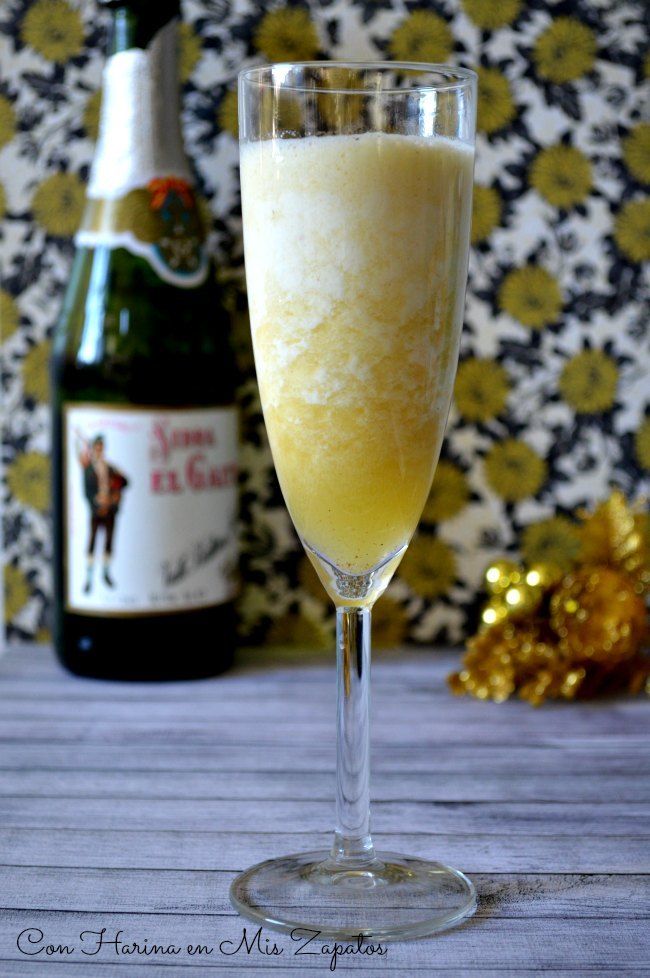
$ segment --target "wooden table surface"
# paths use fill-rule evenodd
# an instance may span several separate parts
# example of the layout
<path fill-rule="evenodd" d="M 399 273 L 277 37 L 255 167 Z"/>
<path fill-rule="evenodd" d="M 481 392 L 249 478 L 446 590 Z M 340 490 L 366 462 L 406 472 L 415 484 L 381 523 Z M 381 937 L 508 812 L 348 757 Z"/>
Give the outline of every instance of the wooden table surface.
<path fill-rule="evenodd" d="M 289 974 L 329 973 L 329 955 L 297 956 L 290 937 L 264 930 L 262 940 L 276 941 L 281 954 L 223 954 L 221 941 L 241 942 L 243 922 L 230 907 L 227 890 L 235 872 L 263 858 L 328 844 L 333 812 L 334 674 L 332 660 L 262 665 L 249 662 L 217 680 L 161 685 L 101 683 L 67 676 L 43 648 L 12 650 L 0 663 L 0 975 L 93 978 L 133 975 L 190 978 L 211 974 L 279 978 Z M 443 680 L 458 656 L 425 650 L 380 657 L 373 669 L 374 831 L 380 845 L 449 862 L 470 874 L 479 890 L 480 908 L 471 922 L 431 940 L 389 945 L 385 956 L 340 958 L 336 971 L 366 975 L 529 976 L 635 976 L 650 973 L 649 911 L 650 705 L 642 698 L 534 708 L 519 702 L 498 705 L 451 697 Z M 121 941 L 181 946 L 180 955 L 117 955 L 114 943 L 99 947 L 92 934 L 104 929 L 107 943 L 121 930 Z M 211 956 L 189 956 L 188 943 L 214 947 Z M 70 946 L 73 952 L 46 956 L 46 944 Z"/>

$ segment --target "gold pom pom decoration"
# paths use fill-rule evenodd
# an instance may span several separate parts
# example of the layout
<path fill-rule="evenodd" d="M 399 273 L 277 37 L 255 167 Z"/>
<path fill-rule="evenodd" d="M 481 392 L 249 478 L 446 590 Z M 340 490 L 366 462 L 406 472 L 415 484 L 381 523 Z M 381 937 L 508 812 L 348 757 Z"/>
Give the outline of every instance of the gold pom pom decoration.
<path fill-rule="evenodd" d="M 607 567 L 587 567 L 565 577 L 553 594 L 550 601 L 551 627 L 559 637 L 561 647 L 571 655 L 604 663 L 618 662 L 633 656 L 643 640 L 646 628 L 646 614 L 645 603 L 635 590 L 633 582 L 623 574 Z"/>
<path fill-rule="evenodd" d="M 633 583 L 637 594 L 645 594 L 650 588 L 650 555 L 647 538 L 643 529 L 645 515 L 633 511 L 620 491 L 615 491 L 607 500 L 599 505 L 592 514 L 581 513 L 583 521 L 581 563 L 588 566 L 601 565 L 616 568 L 628 576 Z"/>
<path fill-rule="evenodd" d="M 468 642 L 461 669 L 449 677 L 450 690 L 458 695 L 467 694 L 501 703 L 514 694 L 536 706 L 551 698 L 570 700 L 612 691 L 650 692 L 650 657 L 644 654 L 649 634 L 644 596 L 650 589 L 650 564 L 647 535 L 644 531 L 646 517 L 633 511 L 621 493 L 617 491 L 591 513 L 579 513 L 580 551 L 568 573 L 553 564 L 540 563 L 527 567 L 506 559 L 492 562 L 485 572 L 484 583 L 488 599 L 482 611 L 480 629 Z"/>

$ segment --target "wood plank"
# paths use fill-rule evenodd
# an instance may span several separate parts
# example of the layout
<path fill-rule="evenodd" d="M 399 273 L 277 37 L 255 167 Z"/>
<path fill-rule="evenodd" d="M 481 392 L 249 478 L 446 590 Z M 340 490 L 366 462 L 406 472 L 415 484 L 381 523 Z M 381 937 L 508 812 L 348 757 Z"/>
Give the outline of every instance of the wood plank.
<path fill-rule="evenodd" d="M 62 696 L 18 698 L 8 695 L 2 704 L 2 721 L 23 721 L 58 722 L 65 726 L 86 721 L 152 723 L 167 721 L 171 716 L 178 724 L 190 724 L 222 722 L 286 722 L 286 709 L 291 708 L 291 723 L 322 724 L 331 719 L 335 698 L 333 681 L 316 695 L 302 686 L 296 695 L 284 685 L 254 689 L 251 684 L 239 690 L 226 683 L 211 686 L 212 695 L 201 698 L 185 690 L 183 699 L 148 697 L 144 689 L 138 699 L 122 695 L 102 699 L 97 695 L 71 699 Z M 548 725 L 550 717 L 561 718 L 568 732 L 580 732 L 598 723 L 615 732 L 625 733 L 631 717 L 642 724 L 643 730 L 650 730 L 648 711 L 640 708 L 640 702 L 633 699 L 611 703 L 581 703 L 577 710 L 575 704 L 547 703 L 541 712 L 522 702 L 488 703 L 468 698 L 458 699 L 441 686 L 435 700 L 430 692 L 379 684 L 371 705 L 377 725 L 410 724 L 415 715 L 418 722 L 438 723 L 441 713 L 446 723 L 460 717 L 466 723 L 472 721 L 471 734 L 476 735 L 476 724 L 482 726 L 511 727 L 515 719 L 524 725 L 524 730 L 535 730 Z M 134 703 L 138 703 L 146 715 L 134 715 Z"/>
<path fill-rule="evenodd" d="M 149 702 L 192 702 L 222 698 L 226 701 L 240 696 L 250 701 L 269 698 L 264 694 L 273 692 L 294 699 L 299 689 L 314 690 L 314 686 L 322 685 L 321 696 L 334 691 L 334 667 L 333 658 L 320 665 L 307 665 L 298 655 L 292 667 L 273 668 L 272 662 L 254 669 L 237 669 L 216 678 L 189 682 L 151 683 L 97 681 L 68 675 L 46 656 L 35 658 L 13 654 L 0 661 L 0 697 L 10 700 L 38 698 L 48 700 L 62 699 L 105 702 L 140 699 Z M 457 667 L 459 659 L 457 654 L 424 649 L 419 652 L 389 653 L 380 656 L 372 682 L 377 694 L 393 700 L 398 693 L 407 694 L 412 702 L 430 703 L 432 697 L 439 697 L 455 708 L 463 704 L 483 710 L 518 710 L 524 715 L 534 714 L 527 705 L 516 700 L 504 705 L 477 702 L 471 699 L 451 697 L 446 685 L 446 677 L 449 671 Z M 647 717 L 643 697 L 621 696 L 579 704 L 580 711 L 637 713 L 642 717 Z M 572 704 L 550 703 L 544 709 L 570 714 L 576 711 Z"/>
<path fill-rule="evenodd" d="M 272 682 L 278 677 L 286 677 L 286 681 L 320 681 L 323 675 L 333 676 L 335 664 L 335 648 L 332 642 L 332 649 L 314 652 L 288 648 L 242 649 L 237 650 L 234 667 L 226 674 L 204 680 L 192 680 L 192 686 L 209 683 L 236 682 L 243 678 Z M 3 679 L 21 682 L 28 676 L 50 683 L 68 686 L 72 683 L 109 687 L 123 685 L 117 682 L 97 681 L 71 674 L 60 665 L 52 650 L 45 645 L 31 650 L 22 645 L 14 648 L 0 660 L 0 674 Z M 418 682 L 427 682 L 427 675 L 422 673 L 423 662 L 431 669 L 443 671 L 458 665 L 462 650 L 452 651 L 414 646 L 401 649 L 373 649 L 373 662 Z M 161 690 L 173 687 L 181 688 L 188 685 L 185 681 L 156 683 L 156 688 Z M 126 681 L 130 687 L 151 688 L 151 684 Z"/>
<path fill-rule="evenodd" d="M 0 867 L 0 897 L 3 909 L 78 911 L 107 914 L 118 907 L 121 913 L 176 914 L 231 914 L 232 908 L 227 894 L 234 874 L 230 871 L 116 870 L 28 867 Z M 472 878 L 479 894 L 478 916 L 494 918 L 619 918 L 650 917 L 650 877 L 638 875 L 506 874 L 493 875 L 477 874 Z M 324 896 L 323 906 L 329 905 Z"/>
<path fill-rule="evenodd" d="M 0 801 L 0 824 L 6 827 L 59 828 L 85 828 L 89 825 L 102 830 L 140 828 L 189 831 L 231 831 L 248 832 L 271 831 L 279 827 L 288 832 L 322 831 L 327 828 L 332 817 L 333 802 L 259 799 L 260 805 L 236 799 L 194 801 L 181 798 L 160 798 L 149 803 L 138 799 L 114 798 L 109 807 L 102 798 L 25 798 L 4 796 Z M 569 835 L 586 834 L 590 836 L 633 836 L 649 824 L 650 806 L 643 803 L 628 804 L 613 802 L 599 804 L 563 803 L 487 802 L 483 803 L 393 802 L 374 802 L 374 822 L 378 831 L 395 832 L 408 825 L 423 832 L 457 832 L 471 837 L 475 833 L 502 835 L 507 825 L 508 834 Z"/>
<path fill-rule="evenodd" d="M 0 706 L 25 713 L 31 704 L 38 703 L 55 709 L 57 703 L 82 705 L 91 701 L 103 706 L 124 702 L 145 702 L 149 704 L 172 704 L 180 706 L 211 701 L 258 703 L 265 700 L 298 702 L 304 696 L 314 696 L 314 706 L 333 700 L 335 692 L 335 670 L 333 665 L 327 668 L 300 668 L 290 671 L 261 671 L 253 673 L 228 673 L 215 679 L 154 684 L 89 680 L 65 675 L 54 677 L 47 674 L 26 676 L 22 671 L 13 676 L 5 674 L 0 659 Z M 372 679 L 373 692 L 380 702 L 400 701 L 406 698 L 412 703 L 427 706 L 433 702 L 455 709 L 478 709 L 484 712 L 495 705 L 451 696 L 446 681 L 447 675 L 458 663 L 446 657 L 444 665 L 427 662 L 419 667 L 419 681 L 415 681 L 406 668 L 388 663 L 377 664 Z M 645 720 L 644 697 L 619 696 L 578 704 L 581 708 L 606 713 L 613 709 Z M 517 700 L 495 706 L 502 712 L 518 710 L 531 713 L 529 706 Z M 550 703 L 545 705 L 543 712 L 550 710 L 572 712 L 576 704 Z M 421 681 L 431 669 L 431 681 Z"/>
<path fill-rule="evenodd" d="M 590 743 L 537 745 L 514 743 L 507 748 L 479 742 L 471 744 L 446 744 L 438 751 L 417 745 L 406 747 L 388 745 L 373 751 L 372 771 L 438 774 L 492 774 L 496 777 L 534 772 L 549 777 L 591 775 L 637 774 L 640 780 L 650 773 L 650 753 L 647 743 L 623 747 L 606 743 L 595 747 Z M 5 743 L 0 746 L 0 773 L 24 770 L 35 772 L 80 771 L 189 773 L 200 774 L 235 772 L 288 771 L 287 750 L 276 745 L 259 742 L 254 750 L 234 744 L 223 751 L 218 744 L 179 745 L 172 751 L 162 752 L 158 745 L 111 745 L 92 743 L 78 743 L 73 752 L 68 745 L 39 743 Z M 302 744 L 298 753 L 291 757 L 290 771 L 295 773 L 328 772 L 333 770 L 335 754 L 331 743 Z"/>
<path fill-rule="evenodd" d="M 476 918 L 465 926 L 441 935 L 436 941 L 391 943 L 385 961 L 371 960 L 368 970 L 378 974 L 390 968 L 404 977 L 408 969 L 425 971 L 430 975 L 443 955 L 447 965 L 453 961 L 459 975 L 466 969 L 486 971 L 493 970 L 535 969 L 580 970 L 584 975 L 592 969 L 615 969 L 618 976 L 627 974 L 626 969 L 646 967 L 648 959 L 647 920 L 625 920 L 585 919 L 578 928 L 574 919 L 565 920 L 497 919 Z M 122 929 L 124 942 L 141 941 L 172 943 L 182 947 L 189 943 L 217 944 L 224 940 L 241 941 L 243 921 L 239 917 L 201 915 L 152 917 L 145 915 L 40 912 L 36 925 L 34 911 L 9 911 L 0 918 L 0 946 L 8 962 L 22 959 L 15 945 L 17 933 L 37 925 L 50 941 L 67 943 L 79 948 L 79 932 Z M 295 946 L 287 935 L 276 937 L 268 931 L 264 934 L 286 950 L 282 963 L 303 970 L 314 963 L 324 972 L 324 955 L 310 959 L 289 957 Z M 172 959 L 172 967 L 189 963 L 207 968 L 213 967 L 211 958 L 198 959 L 180 956 Z M 267 958 L 246 963 L 260 968 L 259 974 L 276 975 Z M 115 956 L 112 949 L 104 947 L 92 961 L 94 966 Z M 353 961 L 349 968 L 357 971 L 361 961 Z M 480 939 L 489 927 L 491 940 Z M 227 961 L 226 966 L 232 968 L 232 961 Z"/>
<path fill-rule="evenodd" d="M 291 799 L 330 802 L 334 795 L 335 774 L 331 764 L 327 772 L 309 771 L 259 770 L 251 772 L 199 772 L 173 771 L 166 776 L 159 771 L 92 771 L 62 770 L 56 771 L 0 770 L 0 787 L 4 795 L 27 798 L 124 798 L 150 800 L 181 797 L 187 800 L 265 799 L 270 800 Z M 589 770 L 560 776 L 550 771 L 543 774 L 518 772 L 497 774 L 490 770 L 476 773 L 375 771 L 372 778 L 372 796 L 379 801 L 398 801 L 404 798 L 414 801 L 475 802 L 492 801 L 497 802 L 516 801 L 563 802 L 569 794 L 573 802 L 601 803 L 603 798 L 611 797 L 620 802 L 650 802 L 650 779 L 639 777 L 638 773 L 622 774 Z"/>
<path fill-rule="evenodd" d="M 156 684 L 128 682 L 123 683 L 86 679 L 70 674 L 61 667 L 51 649 L 42 645 L 30 646 L 23 644 L 11 647 L 5 657 L 0 657 L 0 676 L 4 685 L 5 680 L 41 678 L 69 690 L 73 684 L 82 684 L 89 689 L 125 689 L 130 688 L 153 692 L 175 689 L 180 690 L 198 689 L 205 685 L 226 683 L 250 683 L 252 688 L 258 688 L 260 683 L 288 682 L 331 681 L 335 661 L 333 652 L 323 651 L 315 655 L 299 649 L 259 648 L 239 649 L 234 668 L 223 676 L 189 682 L 167 682 Z M 434 692 L 449 670 L 457 668 L 462 655 L 462 648 L 448 649 L 412 645 L 400 648 L 373 650 L 373 659 L 378 668 L 374 678 L 392 685 L 396 681 L 410 683 L 414 691 Z M 643 703 L 643 697 L 632 700 L 625 696 L 608 698 L 607 703 Z"/>
<path fill-rule="evenodd" d="M 236 721 L 223 721 L 217 717 L 211 722 L 179 722 L 170 714 L 166 722 L 135 718 L 120 723 L 98 720 L 60 722 L 43 720 L 0 720 L 0 741 L 78 745 L 81 741 L 115 745 L 156 746 L 160 749 L 174 749 L 183 745 L 212 745 L 216 750 L 239 746 L 254 748 L 261 742 L 290 749 L 298 759 L 302 742 L 333 743 L 335 721 L 298 722 L 285 717 L 262 725 L 253 715 Z M 609 747 L 643 746 L 648 740 L 633 724 L 614 720 L 606 725 L 596 716 L 588 715 L 560 726 L 547 718 L 546 723 L 515 723 L 504 716 L 497 720 L 471 724 L 463 716 L 443 717 L 439 714 L 424 720 L 410 714 L 409 722 L 373 723 L 372 736 L 376 750 L 386 746 L 425 747 L 432 751 L 441 750 L 445 743 L 471 745 L 478 737 L 486 744 L 509 746 L 514 736 L 531 746 L 551 746 L 571 742 L 574 746 L 583 743 L 594 748 L 605 742 Z"/>
<path fill-rule="evenodd" d="M 319 832 L 284 832 L 281 825 L 276 831 L 253 833 L 217 830 L 209 832 L 133 830 L 62 829 L 52 828 L 33 829 L 0 827 L 0 850 L 2 862 L 25 865 L 122 868 L 185 869 L 223 869 L 232 870 L 293 852 L 331 846 L 331 829 Z M 396 833 L 375 832 L 375 841 L 379 848 L 443 861 L 472 873 L 508 872 L 537 873 L 635 873 L 649 871 L 650 831 L 647 825 L 639 825 L 638 834 L 625 837 L 566 835 L 511 834 L 505 823 L 502 834 L 487 835 L 477 832 L 467 836 L 457 833 L 424 833 L 401 828 Z"/>

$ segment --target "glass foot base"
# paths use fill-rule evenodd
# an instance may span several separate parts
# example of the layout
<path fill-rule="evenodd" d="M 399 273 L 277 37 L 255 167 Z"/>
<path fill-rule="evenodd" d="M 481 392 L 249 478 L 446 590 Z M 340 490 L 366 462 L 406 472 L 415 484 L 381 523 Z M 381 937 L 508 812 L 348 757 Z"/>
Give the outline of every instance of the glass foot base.
<path fill-rule="evenodd" d="M 463 873 L 438 863 L 392 853 L 379 853 L 366 863 L 346 866 L 334 862 L 327 851 L 312 851 L 283 857 L 259 863 L 239 875 L 232 883 L 230 897 L 233 906 L 244 916 L 271 929 L 289 932 L 299 927 L 319 932 L 319 936 L 354 941 L 361 935 L 376 942 L 425 937 L 457 925 L 475 912 L 477 904 L 476 892 L 472 883 Z"/>

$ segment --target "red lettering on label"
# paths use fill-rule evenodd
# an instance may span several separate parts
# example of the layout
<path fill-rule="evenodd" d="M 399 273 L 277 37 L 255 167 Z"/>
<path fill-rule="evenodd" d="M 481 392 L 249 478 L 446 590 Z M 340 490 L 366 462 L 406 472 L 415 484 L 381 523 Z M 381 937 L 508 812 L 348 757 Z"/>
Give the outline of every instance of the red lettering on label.
<path fill-rule="evenodd" d="M 176 470 L 153 470 L 151 473 L 151 489 L 152 493 L 160 495 L 165 494 L 175 494 L 182 493 L 184 490 L 180 482 L 179 475 Z"/>
<path fill-rule="evenodd" d="M 153 423 L 151 431 L 152 440 L 151 451 L 151 457 L 167 461 L 173 451 L 180 449 L 197 448 L 207 448 L 216 446 L 218 442 L 214 430 L 209 428 L 174 428 L 166 418 Z"/>
<path fill-rule="evenodd" d="M 186 469 L 186 483 L 193 491 L 202 491 L 208 489 L 221 488 L 234 485 L 237 479 L 238 469 L 236 463 L 229 463 L 222 465 L 211 466 L 207 463 L 205 454 L 195 453 L 188 458 Z"/>
<path fill-rule="evenodd" d="M 173 493 L 179 493 L 183 491 L 183 487 L 181 485 L 179 481 L 179 475 L 177 471 L 173 470 L 168 473 L 168 477 L 169 491 Z"/>
<path fill-rule="evenodd" d="M 193 454 L 188 459 L 186 467 L 186 481 L 190 488 L 196 491 L 206 488 L 205 465 L 205 456 L 202 454 Z"/>

